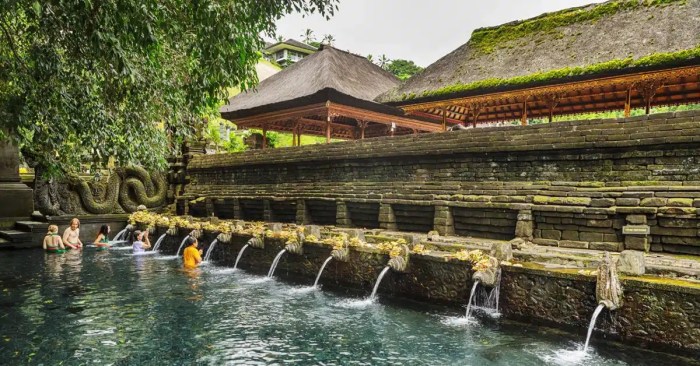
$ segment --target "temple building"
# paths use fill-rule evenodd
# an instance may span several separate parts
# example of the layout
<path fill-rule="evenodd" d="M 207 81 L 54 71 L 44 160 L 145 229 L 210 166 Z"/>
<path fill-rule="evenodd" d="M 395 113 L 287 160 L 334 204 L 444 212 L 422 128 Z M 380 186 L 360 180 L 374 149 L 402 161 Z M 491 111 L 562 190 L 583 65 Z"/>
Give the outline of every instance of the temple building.
<path fill-rule="evenodd" d="M 671 1 L 613 1 L 549 13 L 534 18 L 475 30 L 468 42 L 437 61 L 401 85 L 379 96 L 376 101 L 400 108 L 409 115 L 429 118 L 437 123 L 458 124 L 474 127 L 496 121 L 519 121 L 525 126 L 532 117 L 552 120 L 554 116 L 618 110 L 629 116 L 632 109 L 641 108 L 648 114 L 652 107 L 700 102 L 700 1 Z"/>
<path fill-rule="evenodd" d="M 400 82 L 395 76 L 361 56 L 323 45 L 319 51 L 261 82 L 257 88 L 232 97 L 220 110 L 222 117 L 237 124 L 239 128 L 258 128 L 263 130 L 263 136 L 269 131 L 292 132 L 296 146 L 302 134 L 325 136 L 328 143 L 333 138 L 348 139 L 442 131 L 444 127 L 438 122 L 426 121 L 423 117 L 407 116 L 400 109 L 372 101 L 378 95 L 398 86 Z"/>

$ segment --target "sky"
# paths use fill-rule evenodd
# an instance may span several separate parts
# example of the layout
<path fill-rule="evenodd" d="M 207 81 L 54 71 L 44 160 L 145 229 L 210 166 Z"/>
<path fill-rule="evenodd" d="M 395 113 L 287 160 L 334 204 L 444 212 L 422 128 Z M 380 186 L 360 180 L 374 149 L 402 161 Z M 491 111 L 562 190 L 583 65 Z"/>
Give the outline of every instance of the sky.
<path fill-rule="evenodd" d="M 473 30 L 482 27 L 498 25 L 512 21 L 530 18 L 544 13 L 603 1 L 599 0 L 424 0 L 340 0 L 339 9 L 329 22 L 317 15 L 303 17 L 298 14 L 289 15 L 277 22 L 278 34 L 285 38 L 293 38 L 302 41 L 302 35 L 307 28 L 312 29 L 319 40 L 326 34 L 332 34 L 335 39 L 334 46 L 361 55 L 373 54 L 375 60 L 384 53 L 389 59 L 407 59 L 415 61 L 419 66 L 427 66 L 468 41 Z"/>

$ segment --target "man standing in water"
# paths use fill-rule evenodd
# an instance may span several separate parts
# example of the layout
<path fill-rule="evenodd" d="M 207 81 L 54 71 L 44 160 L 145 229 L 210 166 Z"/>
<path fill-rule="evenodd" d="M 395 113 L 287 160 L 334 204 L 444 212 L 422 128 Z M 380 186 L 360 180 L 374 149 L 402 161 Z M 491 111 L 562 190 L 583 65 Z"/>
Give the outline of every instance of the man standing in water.
<path fill-rule="evenodd" d="M 189 269 L 196 268 L 202 261 L 201 257 L 202 251 L 197 249 L 198 245 L 198 240 L 192 237 L 188 237 L 185 243 L 187 247 L 184 251 L 183 256 L 183 264 L 185 268 Z"/>

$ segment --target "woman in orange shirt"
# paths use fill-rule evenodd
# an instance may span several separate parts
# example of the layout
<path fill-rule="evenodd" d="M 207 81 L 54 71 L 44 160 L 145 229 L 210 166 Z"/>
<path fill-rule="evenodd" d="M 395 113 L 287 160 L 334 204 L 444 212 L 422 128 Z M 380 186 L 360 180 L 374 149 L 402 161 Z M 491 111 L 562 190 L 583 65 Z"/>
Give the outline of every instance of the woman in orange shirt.
<path fill-rule="evenodd" d="M 196 268 L 202 261 L 201 255 L 203 250 L 197 250 L 198 244 L 196 238 L 188 237 L 185 243 L 187 247 L 184 251 L 183 256 L 183 264 L 185 268 Z"/>

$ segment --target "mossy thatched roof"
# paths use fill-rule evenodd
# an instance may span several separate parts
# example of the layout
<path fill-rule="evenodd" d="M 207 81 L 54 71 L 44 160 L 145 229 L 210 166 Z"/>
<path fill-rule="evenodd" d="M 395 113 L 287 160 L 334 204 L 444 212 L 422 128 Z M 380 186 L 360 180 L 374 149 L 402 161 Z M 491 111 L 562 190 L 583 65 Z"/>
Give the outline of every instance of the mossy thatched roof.
<path fill-rule="evenodd" d="M 409 104 L 421 100 L 430 100 L 489 90 L 553 83 L 573 78 L 587 78 L 605 74 L 631 72 L 637 69 L 653 68 L 700 63 L 700 0 L 613 0 L 601 4 L 569 9 L 495 27 L 478 29 L 474 31 L 469 41 L 399 86 L 379 96 L 376 101 L 394 104 Z"/>

